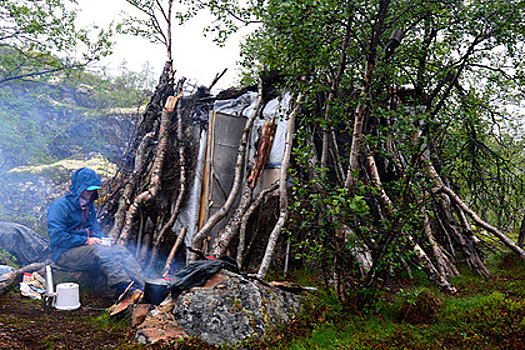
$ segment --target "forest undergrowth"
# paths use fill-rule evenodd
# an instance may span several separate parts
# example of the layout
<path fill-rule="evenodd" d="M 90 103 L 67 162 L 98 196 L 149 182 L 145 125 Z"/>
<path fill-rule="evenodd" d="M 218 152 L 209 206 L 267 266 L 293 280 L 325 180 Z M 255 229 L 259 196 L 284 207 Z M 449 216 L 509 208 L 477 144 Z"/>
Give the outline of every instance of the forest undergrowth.
<path fill-rule="evenodd" d="M 336 298 L 329 294 L 322 292 L 312 297 L 303 316 L 294 321 L 292 325 L 277 331 L 262 344 L 252 344 L 251 349 L 291 349 L 296 350 L 331 349 L 525 349 L 525 270 L 518 256 L 508 254 L 487 256 L 487 264 L 493 276 L 484 278 L 471 272 L 466 266 L 461 266 L 461 276 L 454 278 L 453 282 L 458 288 L 458 293 L 451 295 L 443 294 L 421 274 L 415 273 L 412 279 L 404 278 L 389 281 L 382 291 L 381 300 L 371 308 L 361 311 L 356 311 L 351 304 L 351 300 L 344 305 Z M 307 279 L 300 283 L 309 283 Z"/>
<path fill-rule="evenodd" d="M 402 276 L 388 281 L 382 290 L 380 300 L 369 308 L 359 311 L 354 308 L 352 295 L 343 303 L 336 296 L 321 289 L 308 297 L 302 314 L 289 324 L 274 330 L 263 340 L 250 340 L 236 347 L 253 350 L 272 349 L 310 350 L 315 349 L 520 349 L 525 347 L 525 271 L 519 257 L 514 254 L 488 255 L 487 264 L 493 275 L 487 279 L 475 274 L 467 267 L 460 264 L 461 275 L 453 280 L 459 291 L 454 295 L 444 294 L 425 277 L 424 273 L 414 271 L 412 279 Z M 22 299 L 14 287 L 11 292 L 3 296 L 0 302 L 0 323 L 4 329 L 0 334 L 0 349 L 27 348 L 51 349 L 68 348 L 159 349 L 174 349 L 233 350 L 233 347 L 216 347 L 194 338 L 153 345 L 138 344 L 133 341 L 134 333 L 129 316 L 116 319 L 110 318 L 102 310 L 111 303 L 92 293 L 83 292 L 83 304 L 100 307 L 66 313 L 44 311 L 40 301 Z M 291 278 L 300 284 L 312 286 L 317 284 L 318 274 L 301 271 Z"/>

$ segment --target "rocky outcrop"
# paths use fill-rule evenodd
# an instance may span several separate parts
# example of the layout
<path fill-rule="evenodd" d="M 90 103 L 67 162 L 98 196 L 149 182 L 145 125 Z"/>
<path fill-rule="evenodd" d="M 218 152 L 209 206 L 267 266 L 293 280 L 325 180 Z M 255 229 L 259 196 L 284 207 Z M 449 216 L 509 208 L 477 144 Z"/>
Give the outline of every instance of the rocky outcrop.
<path fill-rule="evenodd" d="M 0 192 L 4 195 L 0 205 L 0 213 L 1 217 L 15 218 L 17 222 L 22 223 L 41 234 L 45 231 L 46 223 L 46 211 L 50 204 L 57 198 L 65 194 L 70 184 L 71 176 L 76 169 L 83 167 L 89 167 L 96 171 L 104 183 L 108 179 L 112 178 L 116 172 L 116 165 L 111 163 L 99 153 L 91 153 L 86 155 L 79 155 L 50 164 L 46 165 L 17 167 L 4 174 L 0 182 Z"/>
<path fill-rule="evenodd" d="M 64 194 L 69 184 L 72 171 L 83 166 L 90 166 L 102 177 L 112 177 L 116 170 L 116 165 L 129 148 L 129 142 L 135 138 L 135 121 L 140 111 L 137 105 L 119 96 L 125 96 L 130 90 L 103 84 L 102 80 L 96 77 L 85 75 L 82 84 L 75 80 L 57 76 L 46 85 L 33 82 L 19 82 L 15 84 L 2 85 L 2 92 L 0 98 L 0 130 L 2 134 L 0 140 L 0 216 L 3 220 L 21 223 L 41 234 L 45 234 L 45 211 L 51 202 L 59 196 Z"/>
<path fill-rule="evenodd" d="M 288 324 L 295 316 L 300 309 L 301 296 L 280 290 L 269 285 L 247 279 L 242 276 L 223 270 L 207 281 L 203 287 L 195 287 L 183 293 L 174 300 L 166 301 L 161 306 L 150 311 L 144 322 L 139 326 L 136 335 L 136 341 L 146 344 L 183 337 L 194 336 L 214 345 L 226 344 L 233 345 L 249 338 L 257 338 L 264 337 L 268 331 L 282 324 Z"/>

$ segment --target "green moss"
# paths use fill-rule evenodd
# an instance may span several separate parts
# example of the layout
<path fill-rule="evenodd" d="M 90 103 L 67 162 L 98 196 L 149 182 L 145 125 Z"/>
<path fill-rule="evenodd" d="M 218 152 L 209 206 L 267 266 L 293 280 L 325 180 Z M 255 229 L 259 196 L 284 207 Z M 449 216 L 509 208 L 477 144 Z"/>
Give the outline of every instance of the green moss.
<path fill-rule="evenodd" d="M 455 295 L 442 294 L 435 286 L 426 284 L 423 288 L 417 277 L 411 281 L 403 281 L 403 289 L 388 291 L 384 291 L 379 302 L 374 309 L 365 313 L 357 312 L 344 305 L 330 293 L 320 290 L 316 295 L 312 295 L 305 304 L 305 312 L 282 332 L 273 333 L 264 343 L 250 344 L 251 349 L 292 349 L 296 350 L 331 349 L 510 349 L 525 348 L 525 301 L 523 296 L 525 273 L 523 262 L 512 253 L 487 257 L 487 265 L 493 276 L 487 279 L 473 273 L 466 267 L 460 266 L 463 275 L 454 279 L 454 283 L 460 291 Z"/>
<path fill-rule="evenodd" d="M 50 176 L 58 182 L 62 182 L 70 177 L 72 172 L 77 169 L 83 167 L 87 167 L 91 168 L 102 178 L 115 176 L 116 170 L 116 165 L 111 163 L 106 159 L 101 156 L 91 158 L 86 160 L 82 158 L 85 156 L 79 155 L 50 164 L 35 166 L 23 166 L 12 169 L 7 173 L 21 175 L 28 174 L 33 175 Z"/>
<path fill-rule="evenodd" d="M 0 265 L 7 265 L 13 267 L 17 269 L 19 268 L 19 265 L 17 263 L 17 258 L 12 255 L 8 252 L 2 249 L 0 249 Z"/>

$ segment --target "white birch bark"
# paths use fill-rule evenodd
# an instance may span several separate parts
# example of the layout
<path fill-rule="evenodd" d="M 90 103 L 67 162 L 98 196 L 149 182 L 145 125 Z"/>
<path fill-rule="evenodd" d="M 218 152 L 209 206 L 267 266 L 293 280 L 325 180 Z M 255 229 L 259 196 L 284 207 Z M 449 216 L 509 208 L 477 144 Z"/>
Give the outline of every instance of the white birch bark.
<path fill-rule="evenodd" d="M 490 232 L 494 235 L 500 240 L 509 248 L 516 253 L 525 261 L 525 251 L 516 244 L 508 237 L 502 232 L 482 219 L 462 201 L 458 195 L 447 186 L 441 186 L 437 188 L 432 192 L 438 193 L 442 192 L 447 194 L 465 213 L 469 215 L 474 222 L 479 226 Z"/>
<path fill-rule="evenodd" d="M 204 239 L 214 226 L 227 215 L 234 203 L 240 190 L 242 179 L 243 167 L 245 163 L 245 159 L 248 136 L 251 129 L 256 118 L 259 114 L 263 104 L 263 97 L 262 80 L 259 78 L 258 98 L 256 103 L 243 131 L 240 142 L 237 159 L 234 171 L 235 171 L 233 186 L 223 206 L 213 215 L 209 218 L 199 231 L 195 235 L 192 241 L 192 248 L 196 250 L 200 250 Z M 193 255 L 190 260 L 196 259 Z"/>
<path fill-rule="evenodd" d="M 160 186 L 160 180 L 168 142 L 169 133 L 168 128 L 174 109 L 181 94 L 176 97 L 170 96 L 167 100 L 161 116 L 161 123 L 159 133 L 159 142 L 157 152 L 151 173 L 151 179 L 149 188 L 135 198 L 132 204 L 127 211 L 123 229 L 122 230 L 118 242 L 119 245 L 125 245 L 129 238 L 134 219 L 140 206 L 157 196 L 157 192 Z"/>
<path fill-rule="evenodd" d="M 177 133 L 177 137 L 179 141 L 179 145 L 178 149 L 180 165 L 180 186 L 179 191 L 175 200 L 175 204 L 169 219 L 161 228 L 154 239 L 152 248 L 152 252 L 149 267 L 151 268 L 155 262 L 159 253 L 160 245 L 167 231 L 171 229 L 177 218 L 186 194 L 186 172 L 185 149 L 182 141 L 184 137 L 183 122 L 183 111 L 179 108 L 178 112 Z"/>
<path fill-rule="evenodd" d="M 171 268 L 171 263 L 172 265 L 176 253 L 183 241 L 187 231 L 187 227 L 183 226 L 178 236 L 176 241 L 173 246 L 166 260 L 166 262 L 162 272 L 163 277 L 167 276 Z"/>
<path fill-rule="evenodd" d="M 244 260 L 244 253 L 246 246 L 246 231 L 247 223 L 251 215 L 257 207 L 259 207 L 268 194 L 274 191 L 278 188 L 278 181 L 263 190 L 262 190 L 242 217 L 239 230 L 239 242 L 237 250 L 237 262 L 239 267 L 241 267 Z"/>
<path fill-rule="evenodd" d="M 293 135 L 295 131 L 295 121 L 296 117 L 299 112 L 303 98 L 303 94 L 299 93 L 296 100 L 296 104 L 294 109 L 291 113 L 288 120 L 288 126 L 286 134 L 285 150 L 281 164 L 279 184 L 280 202 L 280 215 L 278 220 L 271 233 L 261 265 L 257 274 L 258 278 L 263 279 L 265 278 L 269 269 L 277 241 L 281 231 L 288 217 L 288 204 L 287 187 L 288 171 L 290 164 L 291 151 L 293 139 Z"/>

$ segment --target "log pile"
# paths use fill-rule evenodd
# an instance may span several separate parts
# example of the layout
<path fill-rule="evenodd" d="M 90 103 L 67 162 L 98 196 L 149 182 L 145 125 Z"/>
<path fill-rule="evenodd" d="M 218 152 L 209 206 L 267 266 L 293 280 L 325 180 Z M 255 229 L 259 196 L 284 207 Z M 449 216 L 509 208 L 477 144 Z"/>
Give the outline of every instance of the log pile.
<path fill-rule="evenodd" d="M 109 229 L 107 233 L 119 244 L 132 248 L 140 262 L 147 266 L 152 266 L 156 261 L 158 250 L 165 239 L 166 232 L 170 230 L 182 202 L 186 194 L 186 189 L 190 182 L 189 176 L 192 170 L 192 140 L 184 136 L 185 130 L 189 124 L 189 116 L 191 112 L 191 100 L 181 105 L 184 78 L 175 83 L 172 78 L 171 63 L 167 61 L 155 92 L 137 125 L 136 136 L 119 169 L 117 176 L 112 180 L 110 193 L 102 207 L 101 218 Z"/>

